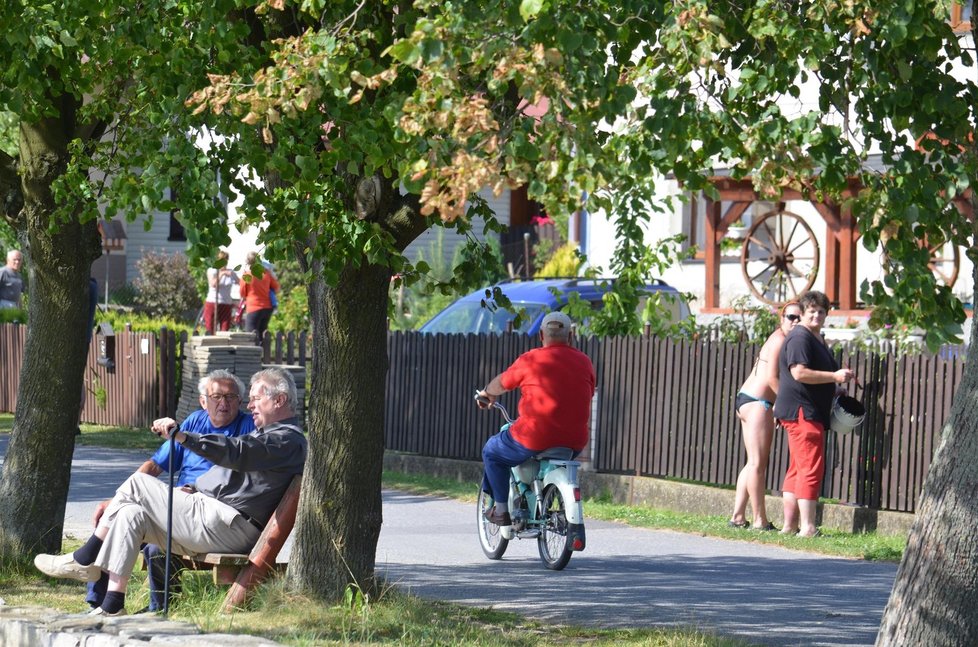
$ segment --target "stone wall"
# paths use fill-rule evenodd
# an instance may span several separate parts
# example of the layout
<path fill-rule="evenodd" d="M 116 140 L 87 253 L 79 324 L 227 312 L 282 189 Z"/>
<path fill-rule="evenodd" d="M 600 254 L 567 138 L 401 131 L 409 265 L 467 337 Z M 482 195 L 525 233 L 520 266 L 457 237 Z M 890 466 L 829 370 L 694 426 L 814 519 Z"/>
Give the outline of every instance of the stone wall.
<path fill-rule="evenodd" d="M 203 634 L 192 624 L 168 620 L 153 614 L 143 614 L 114 618 L 92 617 L 82 614 L 65 614 L 45 607 L 6 606 L 0 599 L 0 647 L 133 647 L 165 644 L 169 647 L 225 647 L 232 644 L 236 647 L 280 647 L 281 643 L 254 636 L 237 634 Z"/>

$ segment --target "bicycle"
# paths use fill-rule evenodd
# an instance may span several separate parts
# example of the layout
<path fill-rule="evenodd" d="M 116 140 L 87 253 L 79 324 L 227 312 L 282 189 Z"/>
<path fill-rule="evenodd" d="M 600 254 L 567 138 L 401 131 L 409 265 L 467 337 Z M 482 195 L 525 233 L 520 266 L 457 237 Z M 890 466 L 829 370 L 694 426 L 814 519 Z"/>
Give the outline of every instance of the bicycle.
<path fill-rule="evenodd" d="M 583 512 L 578 476 L 580 462 L 573 460 L 574 452 L 571 448 L 556 447 L 546 450 L 510 470 L 509 507 L 512 525 L 500 527 L 485 518 L 485 514 L 494 504 L 492 496 L 480 488 L 477 505 L 477 515 L 480 543 L 484 554 L 491 560 L 501 559 L 512 539 L 537 539 L 539 555 L 544 565 L 551 570 L 561 570 L 568 564 L 573 552 L 583 551 L 586 545 Z M 503 405 L 494 401 L 491 406 L 500 410 L 509 425 L 514 422 Z M 476 395 L 476 399 L 484 403 L 489 401 Z"/>

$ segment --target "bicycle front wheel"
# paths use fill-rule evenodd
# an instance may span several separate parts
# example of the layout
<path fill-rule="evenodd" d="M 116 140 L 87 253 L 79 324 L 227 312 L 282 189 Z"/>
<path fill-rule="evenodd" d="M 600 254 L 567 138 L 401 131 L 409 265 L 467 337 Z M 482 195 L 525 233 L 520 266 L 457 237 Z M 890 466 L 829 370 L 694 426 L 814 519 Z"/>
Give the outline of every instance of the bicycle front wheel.
<path fill-rule="evenodd" d="M 501 559 L 507 548 L 509 541 L 502 536 L 499 526 L 485 519 L 485 512 L 493 507 L 493 498 L 480 487 L 477 506 L 477 520 L 480 543 L 484 553 L 489 559 L 496 560 Z"/>
<path fill-rule="evenodd" d="M 541 533 L 538 539 L 538 548 L 541 559 L 546 567 L 551 570 L 562 570 L 570 560 L 572 552 L 564 499 L 558 487 L 550 484 L 544 492 L 542 503 L 542 524 Z"/>

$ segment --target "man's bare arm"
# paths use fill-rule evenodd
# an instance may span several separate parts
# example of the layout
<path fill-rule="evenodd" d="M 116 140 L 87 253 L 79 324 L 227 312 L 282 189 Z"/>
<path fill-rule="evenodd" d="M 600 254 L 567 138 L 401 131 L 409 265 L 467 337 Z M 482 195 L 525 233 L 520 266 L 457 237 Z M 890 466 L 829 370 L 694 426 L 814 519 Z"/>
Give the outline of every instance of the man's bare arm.
<path fill-rule="evenodd" d="M 484 389 L 478 392 L 478 395 L 485 397 L 489 403 L 487 404 L 477 403 L 482 408 L 487 408 L 501 395 L 509 391 L 501 384 L 501 374 L 496 376 L 488 383 Z"/>

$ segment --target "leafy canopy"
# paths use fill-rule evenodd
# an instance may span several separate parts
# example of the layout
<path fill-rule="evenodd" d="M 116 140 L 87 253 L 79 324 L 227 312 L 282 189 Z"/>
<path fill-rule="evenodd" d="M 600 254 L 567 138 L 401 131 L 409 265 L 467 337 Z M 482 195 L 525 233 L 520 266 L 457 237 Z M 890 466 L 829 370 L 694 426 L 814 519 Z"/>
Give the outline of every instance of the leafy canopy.
<path fill-rule="evenodd" d="M 761 195 L 773 198 L 787 187 L 840 203 L 857 217 L 865 246 L 884 251 L 887 278 L 862 285 L 862 297 L 875 305 L 873 326 L 899 321 L 925 329 L 931 346 L 953 338 L 964 315 L 960 302 L 930 273 L 922 240 L 963 245 L 972 257 L 971 226 L 951 202 L 969 191 L 976 176 L 973 140 L 975 83 L 957 70 L 971 69 L 972 59 L 944 22 L 946 2 L 711 2 L 693 0 L 671 3 L 535 0 L 505 2 L 216 0 L 157 0 L 137 4 L 82 0 L 50 3 L 8 2 L 1 7 L 0 108 L 27 120 L 55 114 L 62 91 L 84 103 L 79 119 L 98 137 L 73 143 L 74 161 L 54 189 L 62 202 L 94 218 L 100 200 L 111 214 L 177 209 L 192 235 L 192 261 L 227 242 L 225 199 L 241 199 L 242 225 L 261 223 L 268 256 L 278 259 L 296 251 L 306 272 L 314 260 L 327 282 L 335 282 L 344 268 L 370 262 L 385 265 L 411 282 L 423 271 L 399 253 L 419 228 L 441 224 L 467 232 L 466 204 L 487 211 L 476 190 L 522 186 L 554 216 L 580 208 L 611 214 L 621 241 L 610 273 L 625 277 L 620 285 L 640 285 L 672 251 L 643 245 L 644 232 L 666 205 L 656 203 L 656 184 L 672 176 L 688 191 L 712 191 L 708 178 L 721 169 L 735 177 L 751 177 Z M 474 260 L 459 272 L 479 274 Z"/>

